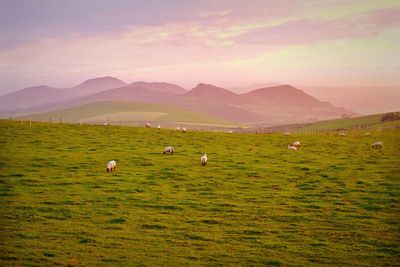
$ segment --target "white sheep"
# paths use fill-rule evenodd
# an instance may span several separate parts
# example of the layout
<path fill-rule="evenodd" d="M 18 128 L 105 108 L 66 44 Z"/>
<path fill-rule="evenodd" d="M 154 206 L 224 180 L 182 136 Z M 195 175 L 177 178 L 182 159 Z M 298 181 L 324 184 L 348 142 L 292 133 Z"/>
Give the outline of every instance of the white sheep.
<path fill-rule="evenodd" d="M 297 150 L 299 149 L 295 146 L 289 144 L 288 147 L 289 150 Z"/>
<path fill-rule="evenodd" d="M 151 126 L 150 123 L 146 123 L 145 127 L 148 128 L 152 127 Z"/>
<path fill-rule="evenodd" d="M 340 135 L 342 137 L 346 136 L 347 135 L 343 132 L 341 132 Z"/>
<path fill-rule="evenodd" d="M 107 165 L 107 172 L 110 172 L 115 171 L 116 167 L 116 161 L 114 160 L 112 160 L 108 162 Z"/>
<path fill-rule="evenodd" d="M 171 146 L 169 146 L 165 148 L 163 152 L 163 154 L 168 154 L 172 155 L 174 152 L 174 148 Z"/>
<path fill-rule="evenodd" d="M 187 130 L 186 127 L 183 127 L 182 130 L 182 132 L 186 133 Z"/>
<path fill-rule="evenodd" d="M 376 142 L 372 144 L 371 147 L 375 149 L 382 148 L 383 147 L 383 143 L 381 142 Z"/>
<path fill-rule="evenodd" d="M 202 166 L 205 166 L 207 163 L 208 157 L 207 159 L 207 154 L 205 153 L 201 158 L 201 162 Z"/>
<path fill-rule="evenodd" d="M 290 132 L 285 132 L 284 135 L 286 136 L 290 135 Z"/>
<path fill-rule="evenodd" d="M 175 129 L 176 131 L 180 131 L 181 129 L 178 125 Z"/>
<path fill-rule="evenodd" d="M 292 143 L 292 146 L 297 147 L 295 148 L 299 148 L 301 145 L 300 141 L 296 141 Z"/>
<path fill-rule="evenodd" d="M 365 136 L 369 136 L 367 137 L 371 136 L 370 133 L 367 132 L 365 135 Z"/>
<path fill-rule="evenodd" d="M 158 128 L 159 131 L 161 129 L 161 125 L 158 125 L 157 129 Z"/>

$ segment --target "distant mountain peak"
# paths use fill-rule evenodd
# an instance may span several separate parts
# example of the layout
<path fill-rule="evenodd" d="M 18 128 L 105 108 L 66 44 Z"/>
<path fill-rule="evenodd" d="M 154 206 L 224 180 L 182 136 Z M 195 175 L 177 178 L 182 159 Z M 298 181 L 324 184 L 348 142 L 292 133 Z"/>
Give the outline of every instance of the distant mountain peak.
<path fill-rule="evenodd" d="M 290 85 L 280 85 L 276 86 L 257 89 L 247 93 L 241 95 L 249 102 L 259 102 L 272 101 L 276 102 L 277 101 L 282 104 L 292 105 L 299 106 L 317 106 L 326 105 L 326 103 L 323 103 L 317 99 L 309 95 L 302 90 L 296 88 Z"/>
<path fill-rule="evenodd" d="M 231 97 L 236 96 L 238 95 L 226 89 L 222 88 L 209 84 L 199 83 L 196 87 L 189 91 L 186 95 L 189 96 L 201 96 L 208 97 L 229 96 Z"/>
<path fill-rule="evenodd" d="M 188 91 L 185 90 L 185 89 L 177 85 L 165 82 L 152 82 L 139 81 L 135 82 L 132 82 L 129 86 L 129 87 L 133 87 L 150 90 L 152 91 L 177 94 L 182 94 Z"/>
<path fill-rule="evenodd" d="M 127 84 L 121 80 L 118 79 L 110 76 L 106 76 L 104 77 L 100 77 L 89 79 L 80 84 L 74 87 L 91 86 L 96 86 L 100 85 L 107 84 L 107 88 L 110 84 L 115 84 L 115 87 L 119 87 L 126 86 Z"/>
<path fill-rule="evenodd" d="M 195 89 L 206 89 L 207 87 L 207 89 L 211 88 L 222 89 L 224 89 L 211 84 L 202 83 L 198 83 L 194 89 L 193 87 L 193 91 Z M 225 88 L 224 90 L 226 90 Z"/>
<path fill-rule="evenodd" d="M 33 86 L 24 88 L 19 90 L 15 92 L 10 93 L 4 96 L 20 95 L 18 94 L 29 93 L 36 93 L 40 92 L 40 93 L 54 90 L 58 90 L 56 88 L 52 88 L 46 85 L 36 85 L 38 86 Z"/>

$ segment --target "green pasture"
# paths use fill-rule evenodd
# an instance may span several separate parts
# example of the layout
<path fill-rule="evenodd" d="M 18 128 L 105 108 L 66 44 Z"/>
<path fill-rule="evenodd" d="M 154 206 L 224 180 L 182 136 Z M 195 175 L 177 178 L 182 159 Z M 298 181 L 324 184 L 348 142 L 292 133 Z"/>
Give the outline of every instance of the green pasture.
<path fill-rule="evenodd" d="M 239 125 L 238 123 L 230 122 L 223 119 L 211 116 L 204 113 L 199 113 L 159 104 L 152 104 L 132 102 L 122 102 L 111 101 L 107 102 L 99 102 L 87 104 L 62 110 L 24 116 L 22 118 L 26 120 L 30 117 L 33 121 L 59 122 L 60 117 L 63 122 L 77 123 L 79 122 L 92 124 L 93 123 L 102 124 L 108 121 L 112 124 L 122 125 L 135 123 L 140 121 L 145 122 L 156 122 L 165 125 L 173 123 L 180 125 L 185 124 L 199 126 L 204 126 L 233 127 Z"/>
<path fill-rule="evenodd" d="M 303 131 L 326 131 L 335 130 L 356 128 L 358 127 L 375 129 L 392 128 L 400 128 L 400 120 L 381 122 L 382 114 L 377 114 L 375 115 L 370 115 L 361 117 L 341 119 L 324 121 L 318 122 L 299 128 L 298 130 Z"/>
<path fill-rule="evenodd" d="M 0 266 L 50 266 L 54 265 L 85 266 L 306 266 L 314 265 L 391 266 L 400 265 L 400 130 L 373 131 L 368 138 L 362 131 L 347 136 L 294 134 L 287 136 L 280 134 L 235 134 L 208 132 L 180 132 L 130 127 L 53 124 L 33 122 L 32 126 L 3 120 L 0 124 Z M 116 173 L 106 173 L 106 163 L 112 159 L 117 161 Z M 299 151 L 287 150 L 287 144 L 298 140 L 303 144 Z M 162 155 L 164 147 L 172 144 L 176 151 L 172 156 Z M 209 162 L 204 168 L 200 163 L 200 156 L 207 151 Z M 377 141 L 383 141 L 383 149 L 373 150 L 370 145 Z"/>

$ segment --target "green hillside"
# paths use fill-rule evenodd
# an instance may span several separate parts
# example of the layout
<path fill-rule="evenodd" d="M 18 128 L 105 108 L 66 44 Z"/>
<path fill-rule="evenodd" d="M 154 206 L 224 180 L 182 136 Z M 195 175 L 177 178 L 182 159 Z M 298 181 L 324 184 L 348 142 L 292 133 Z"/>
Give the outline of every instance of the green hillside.
<path fill-rule="evenodd" d="M 359 127 L 363 127 L 375 129 L 380 128 L 394 128 L 398 126 L 400 127 L 400 120 L 381 122 L 381 119 L 384 114 L 375 114 L 377 115 L 372 115 L 354 118 L 341 119 L 335 120 L 323 121 L 315 123 L 299 128 L 297 130 L 308 130 L 312 131 L 319 130 L 317 131 L 331 130 L 346 129 Z"/>
<path fill-rule="evenodd" d="M 62 121 L 76 123 L 80 122 L 85 123 L 93 123 L 102 124 L 108 120 L 112 124 L 135 125 L 139 122 L 155 121 L 162 123 L 185 124 L 196 126 L 233 127 L 239 124 L 231 122 L 202 113 L 193 112 L 163 105 L 128 102 L 97 102 L 62 110 L 32 115 L 32 120 L 43 121 L 49 121 L 51 117 L 53 122 L 58 120 L 62 117 Z"/>
<path fill-rule="evenodd" d="M 400 261 L 400 169 L 399 130 L 376 131 L 369 138 L 362 132 L 343 138 L 327 134 L 318 136 L 292 133 L 289 137 L 278 134 L 235 134 L 208 132 L 181 132 L 131 127 L 35 123 L 22 125 L 18 122 L 0 121 L 0 266 L 205 266 L 308 266 L 312 265 L 335 266 L 396 266 Z M 303 145 L 299 151 L 287 150 L 287 143 L 300 140 Z M 106 163 L 112 159 L 117 161 L 116 173 L 106 173 Z M 176 153 L 171 156 L 162 154 L 164 146 L 174 145 Z M 209 162 L 204 168 L 200 163 L 200 156 L 207 151 Z M 376 141 L 383 141 L 383 149 L 375 150 L 369 145 Z"/>

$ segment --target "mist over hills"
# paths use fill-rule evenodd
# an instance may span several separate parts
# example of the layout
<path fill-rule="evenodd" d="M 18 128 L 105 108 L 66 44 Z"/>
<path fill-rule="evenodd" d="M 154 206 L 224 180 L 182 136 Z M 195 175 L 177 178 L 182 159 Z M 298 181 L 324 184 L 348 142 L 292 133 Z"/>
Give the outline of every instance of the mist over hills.
<path fill-rule="evenodd" d="M 72 88 L 60 89 L 43 86 L 29 87 L 0 97 L 0 108 L 3 116 L 23 114 L 33 114 L 59 110 L 97 102 L 111 101 L 117 101 L 158 104 L 206 114 L 229 121 L 243 123 L 271 125 L 315 121 L 340 118 L 344 115 L 352 117 L 355 113 L 319 100 L 301 90 L 289 85 L 281 85 L 256 89 L 246 93 L 238 94 L 223 88 L 208 84 L 200 83 L 192 89 L 188 91 L 178 85 L 162 82 L 135 82 L 128 84 L 118 79 L 110 77 L 102 77 L 88 80 Z"/>
<path fill-rule="evenodd" d="M 12 93 L 7 94 L 0 97 L 0 111 L 10 111 L 18 109 L 24 109 L 30 107 L 38 106 L 59 101 L 64 99 L 92 94 L 108 89 L 126 86 L 127 84 L 119 79 L 107 76 L 107 77 L 96 78 L 87 80 L 82 83 L 71 88 L 54 88 L 44 85 L 25 88 Z"/>
<path fill-rule="evenodd" d="M 303 86 L 305 91 L 321 100 L 328 101 L 334 105 L 343 107 L 359 114 L 366 115 L 391 112 L 395 112 L 400 110 L 400 86 L 394 86 L 390 87 L 386 86 L 378 86 L 350 87 L 352 88 L 344 87 L 323 86 L 311 87 Z"/>

